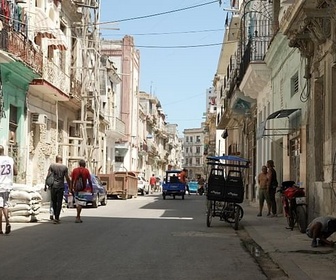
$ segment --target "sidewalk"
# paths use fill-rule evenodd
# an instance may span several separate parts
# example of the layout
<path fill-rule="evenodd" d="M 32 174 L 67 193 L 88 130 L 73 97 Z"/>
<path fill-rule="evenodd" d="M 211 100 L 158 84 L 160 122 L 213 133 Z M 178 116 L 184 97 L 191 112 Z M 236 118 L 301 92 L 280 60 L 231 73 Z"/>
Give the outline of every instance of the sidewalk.
<path fill-rule="evenodd" d="M 258 205 L 245 203 L 243 206 L 245 214 L 242 220 L 242 224 L 250 236 L 272 259 L 276 263 L 284 270 L 290 279 L 310 279 L 319 280 L 336 279 L 336 248 L 324 247 L 311 248 L 311 239 L 305 234 L 300 233 L 296 227 L 293 231 L 286 229 L 287 223 L 286 218 L 282 215 L 278 217 L 266 217 L 266 213 L 265 209 L 262 217 L 257 217 L 258 209 Z M 335 234 L 329 239 L 335 239 Z"/>
<path fill-rule="evenodd" d="M 38 221 L 36 222 L 24 223 L 23 221 L 22 223 L 18 222 L 12 222 L 11 225 L 12 231 L 20 229 L 25 227 L 29 227 L 38 225 L 42 223 L 51 223 L 50 218 L 50 214 L 49 203 L 43 203 L 41 209 L 40 207 L 40 212 L 38 216 Z M 70 215 L 74 215 L 74 211 L 72 208 L 71 210 L 66 208 L 67 207 L 63 207 L 61 212 L 61 216 L 64 217 L 66 217 Z"/>

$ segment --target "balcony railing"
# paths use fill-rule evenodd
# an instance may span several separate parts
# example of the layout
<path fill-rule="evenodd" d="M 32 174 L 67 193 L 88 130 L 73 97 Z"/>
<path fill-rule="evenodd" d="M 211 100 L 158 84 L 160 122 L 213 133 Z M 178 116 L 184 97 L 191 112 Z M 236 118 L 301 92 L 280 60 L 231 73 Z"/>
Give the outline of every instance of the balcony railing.
<path fill-rule="evenodd" d="M 124 136 L 125 136 L 126 132 L 126 127 L 124 122 L 120 119 L 116 117 L 111 116 L 107 118 L 109 119 L 110 125 L 107 131 L 107 136 L 113 138 L 119 139 Z"/>
<path fill-rule="evenodd" d="M 15 31 L 5 23 L 2 30 L 0 33 L 0 49 L 1 49 L 11 54 L 20 59 L 27 65 L 34 70 L 40 75 L 42 75 L 43 63 L 43 56 L 42 52 L 34 47 L 31 41 L 27 40 L 22 34 Z"/>
<path fill-rule="evenodd" d="M 121 133 L 124 134 L 126 133 L 126 128 L 125 124 L 121 119 L 117 118 L 115 118 L 114 122 L 115 126 L 114 127 L 116 131 Z"/>
<path fill-rule="evenodd" d="M 69 94 L 70 92 L 70 76 L 66 75 L 54 62 L 45 57 L 43 63 L 43 78 L 64 92 L 64 93 Z"/>
<path fill-rule="evenodd" d="M 239 69 L 238 80 L 239 84 L 241 82 L 247 70 L 250 63 L 253 62 L 259 61 L 263 61 L 269 46 L 270 41 L 272 37 L 270 36 L 264 36 L 262 37 L 256 37 L 250 38 L 247 44 L 244 52 L 242 58 Z"/>

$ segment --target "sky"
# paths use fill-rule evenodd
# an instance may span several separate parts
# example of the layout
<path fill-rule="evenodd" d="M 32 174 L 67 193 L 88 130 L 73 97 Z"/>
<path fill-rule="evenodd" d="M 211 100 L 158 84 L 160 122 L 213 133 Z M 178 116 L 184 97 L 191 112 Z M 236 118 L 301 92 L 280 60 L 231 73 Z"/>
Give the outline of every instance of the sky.
<path fill-rule="evenodd" d="M 155 95 L 160 101 L 168 123 L 178 124 L 178 131 L 181 136 L 184 129 L 193 128 L 199 128 L 204 120 L 203 115 L 206 109 L 206 90 L 211 87 L 217 68 L 224 32 L 226 12 L 222 9 L 227 6 L 227 1 L 223 1 L 220 7 L 219 1 L 203 0 L 170 0 L 166 1 L 150 0 L 101 0 L 100 26 L 103 39 L 121 39 L 126 35 L 133 35 L 136 48 L 140 50 L 140 90 Z M 115 22 L 110 24 L 106 22 Z"/>

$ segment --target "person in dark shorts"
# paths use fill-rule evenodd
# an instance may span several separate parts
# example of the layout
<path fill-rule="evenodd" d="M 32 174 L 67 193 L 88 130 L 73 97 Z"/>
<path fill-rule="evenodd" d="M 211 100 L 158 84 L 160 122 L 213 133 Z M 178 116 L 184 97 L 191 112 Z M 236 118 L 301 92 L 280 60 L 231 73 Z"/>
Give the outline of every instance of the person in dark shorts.
<path fill-rule="evenodd" d="M 274 161 L 272 160 L 268 160 L 267 162 L 267 166 L 268 170 L 267 173 L 268 181 L 269 197 L 271 205 L 272 216 L 275 217 L 277 216 L 277 208 L 275 196 L 276 192 L 276 188 L 278 187 L 277 175 L 275 170 L 274 167 Z"/>

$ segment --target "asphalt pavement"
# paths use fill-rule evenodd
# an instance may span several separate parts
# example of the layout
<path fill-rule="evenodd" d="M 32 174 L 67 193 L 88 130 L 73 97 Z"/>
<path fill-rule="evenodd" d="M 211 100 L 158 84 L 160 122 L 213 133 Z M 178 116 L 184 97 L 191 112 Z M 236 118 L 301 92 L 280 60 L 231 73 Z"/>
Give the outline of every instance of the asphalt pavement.
<path fill-rule="evenodd" d="M 264 254 L 268 256 L 287 274 L 289 279 L 321 280 L 336 279 L 336 248 L 324 247 L 311 248 L 311 239 L 305 234 L 300 233 L 296 227 L 293 231 L 287 228 L 286 218 L 281 215 L 277 217 L 267 217 L 265 211 L 262 217 L 257 217 L 258 209 L 257 204 L 245 202 L 242 205 L 245 213 L 243 218 L 241 224 L 249 235 L 261 248 Z M 35 223 L 12 223 L 12 231 L 25 227 L 37 225 L 41 223 L 49 222 L 49 215 L 48 206 L 44 205 L 39 216 L 39 222 Z M 62 217 L 71 216 L 75 215 L 74 209 L 63 208 Z M 336 235 L 334 234 L 329 239 L 336 241 Z"/>

